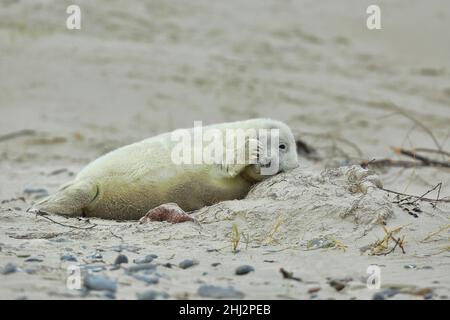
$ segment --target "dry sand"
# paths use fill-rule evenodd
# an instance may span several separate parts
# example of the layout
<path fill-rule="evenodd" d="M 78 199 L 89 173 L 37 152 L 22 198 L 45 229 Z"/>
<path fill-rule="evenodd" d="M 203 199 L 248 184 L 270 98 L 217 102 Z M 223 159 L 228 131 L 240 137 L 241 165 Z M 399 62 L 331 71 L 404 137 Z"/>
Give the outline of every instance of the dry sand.
<path fill-rule="evenodd" d="M 27 129 L 22 136 L 0 141 L 0 268 L 12 262 L 19 270 L 0 276 L 0 299 L 111 298 L 102 291 L 69 290 L 66 286 L 67 266 L 80 263 L 93 274 L 106 276 L 117 283 L 116 299 L 133 299 L 148 290 L 166 293 L 169 298 L 201 298 L 197 289 L 204 284 L 235 288 L 245 299 L 368 299 L 392 287 L 400 291 L 390 299 L 448 299 L 450 293 L 448 228 L 424 241 L 429 234 L 449 224 L 450 205 L 420 202 L 417 219 L 394 203 L 395 197 L 373 187 L 374 180 L 352 167 L 324 170 L 374 158 L 397 157 L 389 146 L 437 148 L 427 131 L 398 110 L 418 120 L 432 131 L 443 149 L 450 150 L 450 46 L 446 34 L 450 28 L 450 7 L 446 1 L 381 1 L 383 30 L 370 31 L 365 28 L 367 1 L 215 1 L 132 1 L 78 1 L 83 12 L 82 30 L 70 31 L 65 28 L 65 9 L 70 1 L 1 1 L 0 19 L 0 135 Z M 191 127 L 196 119 L 206 124 L 255 117 L 272 117 L 287 122 L 299 137 L 316 147 L 325 160 L 317 161 L 302 159 L 302 167 L 287 175 L 278 176 L 256 187 L 245 200 L 221 203 L 194 213 L 200 224 L 184 224 L 117 222 L 92 219 L 88 222 L 54 217 L 56 222 L 91 229 L 83 230 L 59 225 L 24 212 L 35 199 L 71 179 L 87 162 L 116 147 L 180 127 Z M 441 197 L 450 195 L 450 175 L 447 168 L 378 169 L 377 174 L 386 188 L 420 195 L 442 181 Z M 385 236 L 380 221 L 385 220 L 388 231 L 403 226 L 396 237 L 405 237 L 404 253 L 398 248 L 384 257 L 360 249 Z M 155 270 L 127 272 L 134 259 L 156 253 Z M 381 290 L 371 290 L 366 287 L 367 267 L 373 263 L 381 267 Z M 130 261 L 119 269 L 111 267 L 120 250 Z M 250 264 L 255 270 L 241 277 L 234 274 L 236 266 Z M 196 259 L 200 264 L 184 270 L 177 266 L 183 259 Z M 303 280 L 283 279 L 279 268 L 283 268 Z M 60 261 L 67 252 L 77 258 L 77 262 Z M 346 286 L 340 292 L 328 283 L 332 280 Z M 231 246 L 238 233 L 242 237 L 235 252 Z M 156 277 L 160 283 L 146 285 L 147 277 Z M 332 246 L 328 248 L 311 248 L 311 243 Z M 320 287 L 313 295 L 307 290 Z"/>

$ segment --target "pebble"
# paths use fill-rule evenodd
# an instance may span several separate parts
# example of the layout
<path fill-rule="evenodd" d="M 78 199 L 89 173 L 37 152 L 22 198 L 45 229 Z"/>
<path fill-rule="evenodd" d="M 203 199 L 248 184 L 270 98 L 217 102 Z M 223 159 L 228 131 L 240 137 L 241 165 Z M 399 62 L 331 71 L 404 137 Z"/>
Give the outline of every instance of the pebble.
<path fill-rule="evenodd" d="M 141 293 L 137 293 L 137 298 L 140 300 L 150 300 L 165 299 L 169 298 L 169 295 L 166 293 L 153 290 L 149 290 Z"/>
<path fill-rule="evenodd" d="M 221 265 L 221 263 L 219 262 L 215 262 L 217 263 L 212 263 L 211 266 L 215 267 Z"/>
<path fill-rule="evenodd" d="M 384 300 L 393 296 L 399 293 L 399 290 L 397 289 L 390 288 L 386 289 L 374 294 L 373 296 L 373 300 Z"/>
<path fill-rule="evenodd" d="M 159 282 L 159 278 L 155 276 L 149 276 L 137 274 L 133 276 L 135 277 L 134 278 L 141 281 L 145 282 L 147 284 L 158 284 Z"/>
<path fill-rule="evenodd" d="M 7 264 L 6 264 L 2 271 L 2 274 L 5 275 L 17 272 L 19 270 L 15 264 L 13 263 L 9 263 Z"/>
<path fill-rule="evenodd" d="M 112 291 L 106 291 L 103 295 L 104 298 L 106 299 L 115 300 L 116 298 L 115 293 Z"/>
<path fill-rule="evenodd" d="M 132 273 L 137 272 L 143 270 L 154 270 L 156 269 L 156 265 L 154 264 L 138 264 L 140 265 L 135 265 L 128 268 L 126 270 L 127 273 Z"/>
<path fill-rule="evenodd" d="M 63 254 L 60 258 L 61 261 L 68 261 L 77 262 L 77 261 L 76 257 L 71 254 L 67 253 L 65 254 Z"/>
<path fill-rule="evenodd" d="M 252 266 L 248 265 L 242 265 L 238 267 L 237 267 L 235 271 L 235 274 L 238 275 L 244 275 L 256 270 Z"/>
<path fill-rule="evenodd" d="M 179 267 L 182 269 L 186 269 L 199 264 L 200 263 L 196 260 L 190 259 L 185 259 L 179 263 Z"/>
<path fill-rule="evenodd" d="M 26 262 L 43 262 L 43 259 L 35 257 L 31 257 L 24 260 Z"/>
<path fill-rule="evenodd" d="M 416 269 L 417 266 L 413 264 L 407 264 L 409 265 L 404 265 L 404 268 L 407 269 Z"/>
<path fill-rule="evenodd" d="M 230 286 L 228 287 L 223 287 L 211 285 L 202 285 L 198 288 L 197 292 L 199 296 L 203 297 L 219 299 L 221 298 L 236 299 L 242 299 L 244 296 L 244 294 Z"/>
<path fill-rule="evenodd" d="M 106 270 L 106 266 L 94 265 L 90 265 L 86 264 L 84 265 L 80 265 L 80 268 L 87 270 L 91 272 L 99 272 L 105 270 Z"/>
<path fill-rule="evenodd" d="M 42 198 L 48 196 L 49 194 L 47 190 L 43 188 L 27 188 L 22 191 L 27 195 L 30 196 L 32 195 L 34 199 Z"/>
<path fill-rule="evenodd" d="M 330 286 L 331 286 L 337 290 L 338 291 L 340 291 L 344 289 L 346 285 L 346 284 L 338 280 L 332 280 L 329 282 Z"/>
<path fill-rule="evenodd" d="M 115 292 L 117 289 L 117 285 L 115 281 L 103 276 L 89 275 L 84 278 L 84 284 L 87 288 L 91 290 L 110 291 Z"/>
<path fill-rule="evenodd" d="M 93 260 L 99 260 L 103 258 L 102 254 L 98 253 L 99 252 L 95 252 L 91 254 L 86 257 Z"/>
<path fill-rule="evenodd" d="M 433 293 L 429 293 L 425 295 L 424 298 L 426 300 L 432 300 L 433 298 Z"/>
<path fill-rule="evenodd" d="M 311 287 L 313 288 L 309 288 L 307 292 L 310 294 L 315 293 L 321 290 L 321 287 Z"/>
<path fill-rule="evenodd" d="M 156 256 L 154 255 L 147 255 L 144 257 L 142 257 L 134 259 L 133 262 L 136 264 L 143 264 L 152 262 Z"/>
<path fill-rule="evenodd" d="M 128 257 L 126 255 L 120 254 L 116 257 L 114 264 L 117 265 L 119 265 L 123 263 L 128 263 Z"/>

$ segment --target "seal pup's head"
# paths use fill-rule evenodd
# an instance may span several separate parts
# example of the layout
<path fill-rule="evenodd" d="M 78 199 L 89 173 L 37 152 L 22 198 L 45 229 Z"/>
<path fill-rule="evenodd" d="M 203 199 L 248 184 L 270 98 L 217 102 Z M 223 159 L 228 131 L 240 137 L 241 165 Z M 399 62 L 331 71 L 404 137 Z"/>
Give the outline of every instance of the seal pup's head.
<path fill-rule="evenodd" d="M 293 134 L 288 125 L 280 121 L 269 119 L 252 119 L 244 122 L 244 126 L 248 128 L 253 128 L 257 131 L 258 149 L 258 155 L 256 163 L 246 168 L 242 174 L 246 177 L 257 181 L 261 181 L 276 174 L 294 169 L 299 165 L 295 139 Z"/>

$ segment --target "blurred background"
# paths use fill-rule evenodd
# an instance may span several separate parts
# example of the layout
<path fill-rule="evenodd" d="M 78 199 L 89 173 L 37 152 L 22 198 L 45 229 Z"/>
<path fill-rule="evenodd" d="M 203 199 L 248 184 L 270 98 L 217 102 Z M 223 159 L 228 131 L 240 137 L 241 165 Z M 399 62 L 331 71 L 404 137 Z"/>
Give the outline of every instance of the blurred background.
<path fill-rule="evenodd" d="M 92 159 L 116 147 L 176 128 L 193 126 L 194 120 L 202 120 L 205 124 L 259 117 L 270 117 L 287 122 L 298 136 L 320 149 L 341 144 L 346 158 L 365 159 L 393 156 L 390 146 L 448 148 L 450 131 L 450 3 L 445 0 L 403 0 L 375 1 L 353 0 L 305 0 L 153 1 L 0 0 L 0 137 L 0 163 L 1 195 L 11 196 L 19 189 L 43 181 L 42 177 L 62 168 L 71 176 Z M 372 3 L 381 7 L 381 31 L 366 28 L 367 8 Z M 68 30 L 66 9 L 71 3 L 81 7 L 81 30 Z M 51 188 L 68 179 L 64 176 L 52 182 Z"/>

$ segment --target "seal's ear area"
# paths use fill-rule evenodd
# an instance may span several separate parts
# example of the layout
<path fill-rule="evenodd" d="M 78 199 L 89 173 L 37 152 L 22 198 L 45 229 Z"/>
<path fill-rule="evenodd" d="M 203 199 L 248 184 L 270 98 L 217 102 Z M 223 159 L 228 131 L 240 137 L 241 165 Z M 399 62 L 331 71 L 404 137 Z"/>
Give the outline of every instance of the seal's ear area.
<path fill-rule="evenodd" d="M 32 213 L 55 214 L 70 216 L 81 216 L 83 213 L 83 209 L 87 207 L 99 194 L 99 190 L 96 185 L 88 181 L 73 181 L 63 186 L 53 194 L 35 204 L 29 209 L 27 211 Z"/>

